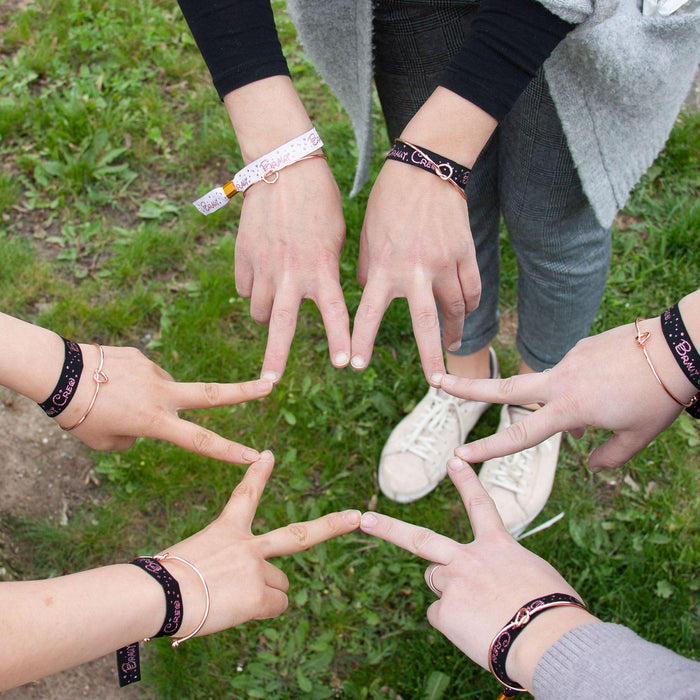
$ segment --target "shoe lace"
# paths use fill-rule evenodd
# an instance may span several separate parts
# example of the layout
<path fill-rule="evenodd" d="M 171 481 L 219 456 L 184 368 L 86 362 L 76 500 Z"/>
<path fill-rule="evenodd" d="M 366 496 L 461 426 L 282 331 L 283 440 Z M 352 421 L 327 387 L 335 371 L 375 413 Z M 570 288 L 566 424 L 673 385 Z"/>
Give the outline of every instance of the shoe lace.
<path fill-rule="evenodd" d="M 460 401 L 438 388 L 433 397 L 432 401 L 423 418 L 416 426 L 412 433 L 407 436 L 402 446 L 402 450 L 413 454 L 424 460 L 429 460 L 435 456 L 436 441 L 442 438 L 443 429 L 451 418 L 456 418 L 458 422 L 460 435 L 463 431 L 462 419 L 457 408 Z"/>
<path fill-rule="evenodd" d="M 517 494 L 524 493 L 523 481 L 530 476 L 532 463 L 533 447 L 525 450 L 512 454 L 506 456 L 499 460 L 498 466 L 493 469 L 483 480 L 487 483 L 505 489 Z"/>

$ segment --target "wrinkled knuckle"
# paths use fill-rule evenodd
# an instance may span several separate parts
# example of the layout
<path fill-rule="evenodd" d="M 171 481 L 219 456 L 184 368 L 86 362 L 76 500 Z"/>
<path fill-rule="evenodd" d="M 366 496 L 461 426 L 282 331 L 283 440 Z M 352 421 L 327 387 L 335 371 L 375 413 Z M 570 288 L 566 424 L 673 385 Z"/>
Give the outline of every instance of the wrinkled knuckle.
<path fill-rule="evenodd" d="M 425 311 L 423 312 L 418 312 L 415 317 L 414 320 L 415 327 L 422 330 L 430 330 L 436 328 L 439 324 L 437 315 L 430 311 Z"/>
<path fill-rule="evenodd" d="M 434 536 L 434 534 L 429 530 L 425 528 L 419 528 L 412 536 L 412 543 L 417 551 L 423 551 L 430 543 Z"/>
<path fill-rule="evenodd" d="M 211 406 L 215 406 L 219 404 L 221 397 L 221 389 L 219 384 L 209 382 L 202 385 L 203 393 L 206 400 Z"/>
<path fill-rule="evenodd" d="M 213 435 L 204 429 L 197 429 L 192 438 L 192 443 L 195 451 L 199 453 L 205 452 L 211 448 L 213 440 Z"/>
<path fill-rule="evenodd" d="M 444 317 L 455 318 L 459 319 L 464 318 L 466 309 L 464 299 L 458 298 L 446 304 L 441 304 L 441 310 Z"/>
<path fill-rule="evenodd" d="M 293 523 L 288 526 L 288 530 L 293 536 L 299 545 L 305 545 L 308 541 L 309 537 L 309 533 L 308 528 L 305 524 L 297 523 Z"/>
<path fill-rule="evenodd" d="M 381 318 L 382 314 L 382 309 L 378 306 L 372 303 L 367 303 L 362 305 L 359 313 L 361 320 L 369 322 L 373 322 Z"/>
<path fill-rule="evenodd" d="M 284 328 L 293 328 L 295 324 L 296 318 L 294 314 L 287 310 L 283 309 L 276 309 L 271 315 L 270 322 L 277 326 Z"/>
<path fill-rule="evenodd" d="M 518 381 L 517 374 L 500 380 L 500 388 L 502 393 L 505 398 L 512 396 L 515 392 L 517 388 Z"/>

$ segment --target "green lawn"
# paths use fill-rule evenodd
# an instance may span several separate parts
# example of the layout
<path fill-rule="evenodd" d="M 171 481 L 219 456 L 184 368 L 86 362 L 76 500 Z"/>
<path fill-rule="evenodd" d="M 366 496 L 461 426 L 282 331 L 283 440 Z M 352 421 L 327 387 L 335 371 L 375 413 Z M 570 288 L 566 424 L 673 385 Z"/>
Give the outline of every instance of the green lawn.
<path fill-rule="evenodd" d="M 192 208 L 191 199 L 242 165 L 229 123 L 175 2 L 157 1 L 40 0 L 11 15 L 13 2 L 0 10 L 0 310 L 52 328 L 77 340 L 138 346 L 179 380 L 240 381 L 258 376 L 267 334 L 250 320 L 247 301 L 236 296 L 233 280 L 234 244 L 240 201 L 205 219 Z M 386 544 L 355 533 L 279 562 L 290 578 L 290 608 L 282 617 L 192 641 L 175 652 L 162 640 L 153 643 L 144 666 L 144 688 L 162 698 L 469 698 L 496 697 L 497 682 L 465 658 L 425 622 L 425 609 L 433 598 L 423 582 L 424 563 Z M 397 301 L 384 318 L 371 367 L 362 373 L 331 368 L 319 314 L 311 303 L 304 306 L 285 376 L 269 398 L 246 406 L 198 412 L 192 418 L 210 428 L 276 454 L 277 467 L 257 514 L 258 532 L 341 508 L 376 508 L 467 541 L 471 535 L 455 490 L 446 482 L 419 503 L 401 507 L 377 494 L 376 461 L 389 431 L 426 391 L 405 302 Z M 650 639 L 687 654 L 697 654 L 700 610 L 698 603 L 700 458 L 698 425 L 685 415 L 619 472 L 591 475 L 585 457 L 602 435 L 564 439 L 555 489 L 538 523 L 564 510 L 564 520 L 525 542 L 567 574 L 598 616 L 627 624 Z M 220 511 L 243 468 L 192 455 L 170 445 L 143 440 L 126 453 L 93 453 L 109 504 L 81 508 L 66 528 L 34 521 L 12 522 L 12 535 L 31 556 L 17 573 L 24 578 L 47 576 L 117 561 L 169 544 L 202 527 Z M 666 149 L 635 192 L 614 235 L 614 262 L 595 332 L 658 313 L 696 286 L 700 266 L 699 121 L 696 114 L 680 120 Z M 287 19 L 279 12 L 280 27 L 295 81 L 326 144 L 330 164 L 344 194 L 349 191 L 355 165 L 349 121 L 303 57 Z M 341 276 L 351 315 L 362 293 L 354 278 L 367 186 L 357 198 L 344 201 L 349 238 L 341 263 Z M 503 315 L 514 317 L 515 263 L 504 239 Z M 481 437 L 496 428 L 498 407 L 492 407 L 475 431 Z M 506 372 L 517 362 L 510 344 L 498 347 Z M 377 115 L 377 144 L 387 143 Z"/>

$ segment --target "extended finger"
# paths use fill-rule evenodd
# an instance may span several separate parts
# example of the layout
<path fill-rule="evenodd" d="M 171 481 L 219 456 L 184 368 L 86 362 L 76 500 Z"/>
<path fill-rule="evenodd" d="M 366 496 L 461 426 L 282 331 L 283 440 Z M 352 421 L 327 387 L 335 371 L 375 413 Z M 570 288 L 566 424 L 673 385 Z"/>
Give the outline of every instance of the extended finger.
<path fill-rule="evenodd" d="M 372 355 L 374 343 L 381 321 L 392 298 L 388 288 L 382 283 L 375 283 L 372 277 L 364 290 L 354 320 L 351 342 L 352 359 L 351 364 L 354 369 L 363 369 L 367 367 Z"/>
<path fill-rule="evenodd" d="M 180 418 L 171 414 L 164 414 L 158 422 L 153 424 L 153 431 L 144 436 L 167 441 L 191 452 L 219 460 L 237 464 L 248 464 L 258 459 L 261 455 L 257 450 L 225 438 L 212 431 Z"/>
<path fill-rule="evenodd" d="M 269 394 L 274 386 L 269 380 L 259 379 L 238 383 L 188 382 L 173 383 L 170 387 L 170 391 L 177 410 L 186 409 L 199 409 L 237 404 L 260 398 Z"/>
<path fill-rule="evenodd" d="M 550 400 L 551 373 L 547 372 L 517 375 L 504 379 L 471 379 L 458 377 L 454 375 L 444 375 L 441 384 L 441 388 L 448 393 L 456 397 L 485 402 L 518 405 L 524 405 L 532 403 L 545 403 Z"/>
<path fill-rule="evenodd" d="M 482 462 L 492 458 L 516 453 L 539 444 L 556 433 L 565 430 L 564 417 L 563 412 L 552 402 L 505 429 L 486 437 L 459 447 L 455 449 L 455 454 L 462 459 L 471 463 Z"/>
<path fill-rule="evenodd" d="M 344 367 L 350 362 L 350 351 L 351 347 L 349 325 L 349 315 L 339 283 L 335 282 L 322 291 L 313 298 L 321 313 L 328 341 L 330 358 L 333 365 L 339 368 Z"/>
<path fill-rule="evenodd" d="M 362 515 L 360 527 L 362 531 L 389 542 L 429 561 L 446 564 L 451 560 L 454 548 L 458 546 L 453 540 L 423 527 L 417 526 L 382 514 L 371 512 L 367 512 Z"/>
<path fill-rule="evenodd" d="M 347 510 L 326 515 L 311 521 L 291 524 L 258 536 L 262 554 L 266 558 L 286 555 L 306 550 L 315 545 L 335 537 L 352 531 L 358 528 L 360 521 L 360 512 L 356 510 Z"/>
<path fill-rule="evenodd" d="M 466 508 L 475 539 L 485 535 L 490 532 L 506 532 L 504 525 L 493 500 L 486 491 L 471 466 L 458 458 L 452 458 L 447 463 L 448 473 L 459 493 Z"/>
<path fill-rule="evenodd" d="M 251 464 L 240 482 L 235 488 L 219 519 L 226 521 L 230 526 L 249 533 L 251 524 L 258 506 L 261 496 L 274 467 L 274 456 L 268 449 L 261 453 L 260 458 Z"/>
<path fill-rule="evenodd" d="M 417 291 L 411 291 L 408 297 L 408 302 L 412 320 L 412 326 L 424 373 L 429 383 L 434 385 L 436 376 L 441 378 L 446 373 L 440 333 L 440 326 L 436 303 L 432 293 L 432 289 L 424 285 Z"/>
<path fill-rule="evenodd" d="M 261 377 L 275 381 L 281 377 L 284 371 L 295 332 L 299 309 L 303 300 L 299 292 L 281 291 L 276 295 L 271 311 L 268 334 L 268 339 L 261 373 Z"/>

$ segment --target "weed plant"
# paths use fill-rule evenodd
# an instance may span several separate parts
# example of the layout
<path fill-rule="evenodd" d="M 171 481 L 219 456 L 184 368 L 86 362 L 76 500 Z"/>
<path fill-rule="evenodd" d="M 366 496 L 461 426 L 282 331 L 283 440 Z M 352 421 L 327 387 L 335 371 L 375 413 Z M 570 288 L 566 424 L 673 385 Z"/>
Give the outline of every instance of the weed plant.
<path fill-rule="evenodd" d="M 80 340 L 138 346 L 179 380 L 240 381 L 259 375 L 267 333 L 250 320 L 247 302 L 236 295 L 233 278 L 235 237 L 240 201 L 209 217 L 200 217 L 189 202 L 242 165 L 235 139 L 193 41 L 174 3 L 157 0 L 90 1 L 38 0 L 22 9 L 0 8 L 0 309 Z M 434 598 L 423 582 L 424 563 L 391 546 L 355 533 L 278 562 L 290 577 L 290 608 L 279 619 L 252 623 L 172 649 L 156 640 L 145 656 L 143 690 L 160 698 L 492 698 L 498 685 L 427 625 L 425 610 Z M 259 508 L 254 528 L 259 532 L 338 509 L 371 507 L 467 541 L 472 537 L 455 490 L 447 481 L 428 497 L 412 505 L 393 504 L 379 494 L 374 474 L 381 448 L 392 427 L 422 397 L 425 387 L 405 301 L 394 301 L 381 326 L 371 367 L 362 373 L 332 370 L 319 314 L 311 304 L 304 305 L 285 376 L 267 399 L 242 406 L 197 412 L 190 417 L 215 431 L 276 454 L 277 466 Z M 564 439 L 554 491 L 540 520 L 564 511 L 565 519 L 525 543 L 566 573 L 600 617 L 629 625 L 644 636 L 687 655 L 697 655 L 700 467 L 698 424 L 685 415 L 621 470 L 593 475 L 586 470 L 587 453 L 606 436 L 591 430 L 582 440 Z M 201 528 L 219 512 L 244 468 L 216 462 L 155 441 L 141 440 L 127 453 L 92 453 L 108 505 L 82 507 L 67 526 L 26 520 L 4 523 L 31 558 L 22 562 L 24 578 L 50 576 L 117 561 L 165 546 Z M 613 267 L 594 333 L 656 313 L 697 287 L 700 230 L 699 117 L 689 113 L 680 119 L 663 153 L 635 191 L 615 227 Z M 303 56 L 281 2 L 274 3 L 293 78 L 328 146 L 329 162 L 344 194 L 352 182 L 355 153 L 349 120 Z M 342 285 L 352 315 L 362 293 L 354 279 L 360 227 L 369 187 L 353 200 L 343 199 L 349 237 L 341 262 Z M 503 319 L 515 318 L 516 266 L 504 235 Z M 496 344 L 506 372 L 516 367 L 511 338 L 505 327 Z M 495 430 L 499 409 L 493 406 L 474 432 L 477 438 Z M 376 111 L 377 152 L 387 147 L 386 135 Z"/>

